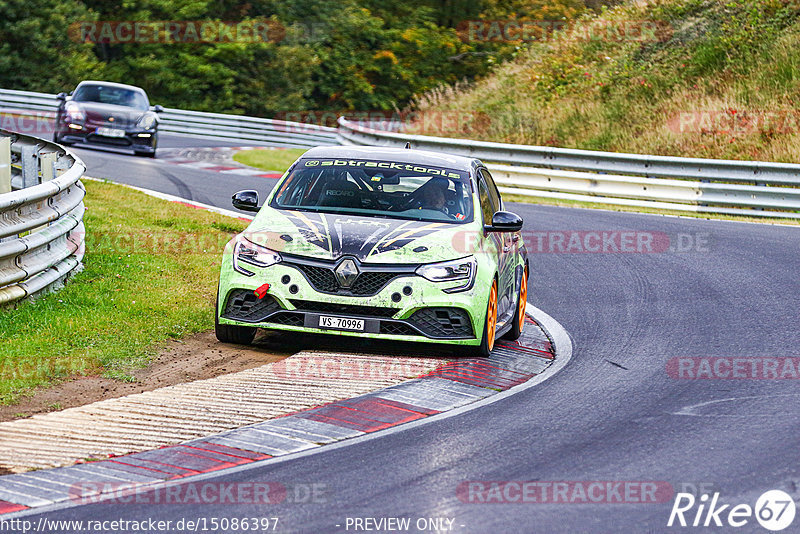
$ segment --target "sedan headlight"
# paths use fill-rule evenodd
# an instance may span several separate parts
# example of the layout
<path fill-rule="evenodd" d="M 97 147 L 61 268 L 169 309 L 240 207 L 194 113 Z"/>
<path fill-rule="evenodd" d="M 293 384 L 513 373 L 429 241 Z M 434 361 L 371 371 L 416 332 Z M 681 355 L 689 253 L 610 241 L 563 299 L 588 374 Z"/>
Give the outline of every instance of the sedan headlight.
<path fill-rule="evenodd" d="M 140 128 L 148 130 L 153 128 L 155 126 L 157 119 L 155 114 L 149 112 L 142 115 L 142 116 L 138 121 L 136 126 Z"/>
<path fill-rule="evenodd" d="M 67 122 L 79 122 L 85 120 L 85 114 L 79 104 L 72 102 L 68 102 L 65 106 L 65 118 Z"/>
<path fill-rule="evenodd" d="M 247 276 L 254 276 L 253 272 L 246 269 L 240 265 L 243 263 L 263 268 L 273 265 L 281 261 L 281 257 L 279 253 L 265 247 L 256 244 L 243 237 L 239 237 L 234 247 L 233 260 L 233 264 L 234 270 Z"/>
<path fill-rule="evenodd" d="M 416 271 L 416 274 L 432 282 L 446 282 L 463 281 L 463 283 L 455 287 L 444 289 L 445 292 L 450 293 L 468 290 L 473 286 L 477 269 L 477 263 L 473 255 L 465 258 L 420 266 Z"/>

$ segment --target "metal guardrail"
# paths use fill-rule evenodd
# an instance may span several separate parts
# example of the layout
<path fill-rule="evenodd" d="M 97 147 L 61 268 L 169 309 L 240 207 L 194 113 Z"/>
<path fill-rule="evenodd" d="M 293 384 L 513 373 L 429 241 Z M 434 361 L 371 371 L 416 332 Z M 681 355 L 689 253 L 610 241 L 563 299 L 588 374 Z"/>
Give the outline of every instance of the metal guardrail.
<path fill-rule="evenodd" d="M 159 116 L 159 131 L 212 139 L 223 139 L 231 141 L 259 142 L 267 146 L 305 148 L 338 145 L 337 129 L 295 122 L 235 115 L 201 112 L 167 108 Z M 58 106 L 58 102 L 54 94 L 19 91 L 0 89 L 0 112 L 12 113 L 33 112 L 40 116 L 55 112 Z"/>
<path fill-rule="evenodd" d="M 515 195 L 676 210 L 689 212 L 718 213 L 761 217 L 800 218 L 800 165 L 780 163 L 736 161 L 627 154 L 508 144 L 405 134 L 371 129 L 339 118 L 339 136 L 343 144 L 402 147 L 409 141 L 415 148 L 479 158 L 486 162 L 502 192 Z"/>
<path fill-rule="evenodd" d="M 58 145 L 35 137 L 0 130 L 0 305 L 15 301 L 58 286 L 70 274 L 80 267 L 84 252 L 84 228 L 83 221 L 85 191 L 80 180 L 86 169 L 82 161 Z"/>
<path fill-rule="evenodd" d="M 690 212 L 715 213 L 764 217 L 800 218 L 800 165 L 796 164 L 669 157 L 519 145 L 414 135 L 372 129 L 340 118 L 338 129 L 278 120 L 173 109 L 168 109 L 160 114 L 160 131 L 216 139 L 255 141 L 271 146 L 307 148 L 312 146 L 346 144 L 402 147 L 409 141 L 417 148 L 475 157 L 484 160 L 504 193 L 525 196 L 584 201 L 606 204 L 667 209 Z M 51 113 L 58 107 L 55 95 L 0 89 L 0 112 L 31 112 L 39 115 Z"/>
<path fill-rule="evenodd" d="M 311 148 L 317 146 L 329 146 L 338 145 L 337 129 L 307 124 L 252 117 L 170 109 L 166 109 L 159 117 L 159 131 L 217 139 L 221 138 L 231 141 L 256 141 L 268 146 L 302 148 Z"/>

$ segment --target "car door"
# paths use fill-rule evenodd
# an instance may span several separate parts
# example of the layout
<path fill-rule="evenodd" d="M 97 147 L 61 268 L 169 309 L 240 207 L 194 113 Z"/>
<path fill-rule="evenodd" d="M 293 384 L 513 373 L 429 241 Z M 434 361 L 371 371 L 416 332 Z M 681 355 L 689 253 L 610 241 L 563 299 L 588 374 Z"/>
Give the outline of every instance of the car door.
<path fill-rule="evenodd" d="M 498 239 L 499 256 L 498 261 L 498 320 L 508 319 L 503 316 L 515 310 L 514 250 L 513 233 L 504 232 L 495 234 Z M 489 199 L 494 213 L 504 209 L 501 196 L 491 175 L 486 168 L 481 168 L 479 172 L 486 187 Z"/>

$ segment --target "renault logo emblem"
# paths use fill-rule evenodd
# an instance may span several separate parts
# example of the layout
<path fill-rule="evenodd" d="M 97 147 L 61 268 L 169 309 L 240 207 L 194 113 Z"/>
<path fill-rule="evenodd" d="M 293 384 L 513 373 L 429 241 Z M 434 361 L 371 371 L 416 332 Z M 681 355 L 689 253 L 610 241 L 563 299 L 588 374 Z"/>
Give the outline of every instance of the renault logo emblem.
<path fill-rule="evenodd" d="M 360 272 L 355 262 L 351 259 L 347 258 L 340 263 L 336 268 L 334 272 L 339 285 L 343 288 L 349 288 L 354 283 Z"/>

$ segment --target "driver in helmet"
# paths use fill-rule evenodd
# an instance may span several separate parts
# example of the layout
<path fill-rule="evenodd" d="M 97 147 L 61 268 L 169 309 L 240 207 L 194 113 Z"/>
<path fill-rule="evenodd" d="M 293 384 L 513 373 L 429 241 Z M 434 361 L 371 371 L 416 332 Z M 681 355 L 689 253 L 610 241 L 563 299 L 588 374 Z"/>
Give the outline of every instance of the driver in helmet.
<path fill-rule="evenodd" d="M 447 214 L 446 203 L 446 192 L 448 188 L 448 183 L 446 179 L 440 178 L 433 178 L 425 186 L 423 190 L 423 195 L 421 203 L 421 209 L 427 209 L 440 211 Z"/>

